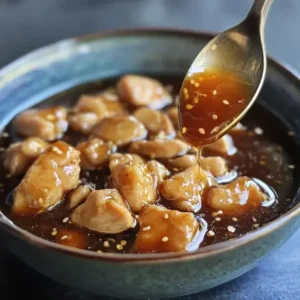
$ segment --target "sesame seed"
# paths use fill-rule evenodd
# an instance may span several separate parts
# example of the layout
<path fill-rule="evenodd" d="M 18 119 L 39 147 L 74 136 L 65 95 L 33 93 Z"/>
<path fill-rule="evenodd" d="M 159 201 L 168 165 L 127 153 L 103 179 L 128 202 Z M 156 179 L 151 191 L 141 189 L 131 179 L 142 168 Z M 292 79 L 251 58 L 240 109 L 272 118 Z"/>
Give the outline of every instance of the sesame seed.
<path fill-rule="evenodd" d="M 290 136 L 295 136 L 295 132 L 291 131 L 288 131 L 287 135 L 288 134 Z"/>
<path fill-rule="evenodd" d="M 63 235 L 61 238 L 61 240 L 64 240 L 68 238 L 68 236 L 67 235 Z"/>
<path fill-rule="evenodd" d="M 211 131 L 211 134 L 219 131 L 219 126 L 214 127 Z"/>
<path fill-rule="evenodd" d="M 100 250 L 97 250 L 97 253 L 104 253 Z"/>
<path fill-rule="evenodd" d="M 121 244 L 117 244 L 116 246 L 117 250 L 121 250 L 119 251 L 123 250 L 123 246 Z"/>
<path fill-rule="evenodd" d="M 217 95 L 217 90 L 213 90 L 213 95 Z"/>
<path fill-rule="evenodd" d="M 190 82 L 192 85 L 196 82 L 192 79 L 191 78 Z"/>
<path fill-rule="evenodd" d="M 199 87 L 200 85 L 197 81 L 195 84 L 195 87 Z"/>
<path fill-rule="evenodd" d="M 67 223 L 69 219 L 70 218 L 66 217 L 62 220 L 63 223 Z"/>
<path fill-rule="evenodd" d="M 288 165 L 289 170 L 290 169 L 294 169 L 296 167 L 293 165 Z"/>
<path fill-rule="evenodd" d="M 54 146 L 53 148 L 52 146 L 52 151 L 58 154 L 58 155 L 62 155 L 63 153 L 58 147 Z"/>
<path fill-rule="evenodd" d="M 236 228 L 230 225 L 230 226 L 227 227 L 228 231 L 234 233 L 236 230 Z"/>
<path fill-rule="evenodd" d="M 233 222 L 237 222 L 239 220 L 235 217 L 233 217 L 232 220 Z"/>
<path fill-rule="evenodd" d="M 183 126 L 182 131 L 183 134 L 187 132 L 187 128 L 185 126 L 184 128 Z"/>
<path fill-rule="evenodd" d="M 214 43 L 211 48 L 213 50 L 215 50 L 217 47 L 216 43 L 215 45 Z"/>
<path fill-rule="evenodd" d="M 221 220 L 221 218 L 219 217 L 217 217 L 216 216 L 215 221 L 220 222 Z"/>
<path fill-rule="evenodd" d="M 173 171 L 178 172 L 180 170 L 177 168 L 173 168 Z"/>
<path fill-rule="evenodd" d="M 127 243 L 127 241 L 125 240 L 123 240 L 119 243 L 123 246 L 125 246 Z"/>
<path fill-rule="evenodd" d="M 144 231 L 148 231 L 152 228 L 149 226 L 144 227 L 142 230 Z"/>
<path fill-rule="evenodd" d="M 227 100 L 223 100 L 223 104 L 228 105 L 229 105 L 229 101 Z"/>
<path fill-rule="evenodd" d="M 221 215 L 223 214 L 223 211 L 221 210 L 220 209 L 217 213 Z"/>
<path fill-rule="evenodd" d="M 199 99 L 198 98 L 194 98 L 194 102 L 196 105 L 199 101 Z"/>
<path fill-rule="evenodd" d="M 259 224 L 254 224 L 253 226 L 254 228 L 258 228 L 259 226 Z"/>
<path fill-rule="evenodd" d="M 5 148 L 4 147 L 0 147 L 0 152 L 4 152 L 5 150 Z"/>
<path fill-rule="evenodd" d="M 103 245 L 105 248 L 109 248 L 110 246 L 108 241 L 104 241 Z"/>
<path fill-rule="evenodd" d="M 7 179 L 8 178 L 11 178 L 12 175 L 10 174 L 6 174 Z"/>
<path fill-rule="evenodd" d="M 212 117 L 212 119 L 216 120 L 218 117 L 216 114 L 213 114 Z"/>
<path fill-rule="evenodd" d="M 191 110 L 193 107 L 193 105 L 189 104 L 188 104 L 185 106 L 187 110 Z"/>
<path fill-rule="evenodd" d="M 57 231 L 54 227 L 53 230 L 51 233 L 52 236 L 56 236 L 58 232 Z"/>
<path fill-rule="evenodd" d="M 254 217 L 252 217 L 253 222 L 257 222 L 257 219 Z"/>
<path fill-rule="evenodd" d="M 259 127 L 256 127 L 254 130 L 254 132 L 258 135 L 262 135 L 263 134 L 263 130 Z"/>
<path fill-rule="evenodd" d="M 203 128 L 199 128 L 199 133 L 201 134 L 205 134 L 205 130 Z"/>
<path fill-rule="evenodd" d="M 9 133 L 5 132 L 3 132 L 2 135 L 2 137 L 6 138 L 9 137 Z"/>
<path fill-rule="evenodd" d="M 136 219 L 139 219 L 139 215 L 135 215 Z"/>
<path fill-rule="evenodd" d="M 187 88 L 183 88 L 183 91 L 186 95 L 188 92 Z"/>
<path fill-rule="evenodd" d="M 207 234 L 209 236 L 215 236 L 215 235 L 214 231 L 210 230 L 209 230 Z"/>
<path fill-rule="evenodd" d="M 169 240 L 167 236 L 165 236 L 162 238 L 162 242 L 168 242 L 168 240 Z"/>
<path fill-rule="evenodd" d="M 41 198 L 39 198 L 38 201 L 39 204 L 43 204 L 43 199 Z"/>
<path fill-rule="evenodd" d="M 168 213 L 165 213 L 164 215 L 164 219 L 168 219 L 169 217 Z"/>

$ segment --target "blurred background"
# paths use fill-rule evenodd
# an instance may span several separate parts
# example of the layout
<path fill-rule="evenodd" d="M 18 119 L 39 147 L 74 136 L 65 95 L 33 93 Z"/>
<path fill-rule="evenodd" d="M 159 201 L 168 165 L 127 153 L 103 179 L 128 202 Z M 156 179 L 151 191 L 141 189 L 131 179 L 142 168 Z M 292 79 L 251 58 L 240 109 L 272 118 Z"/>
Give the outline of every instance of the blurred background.
<path fill-rule="evenodd" d="M 93 32 L 123 28 L 148 27 L 169 27 L 218 32 L 230 27 L 238 22 L 244 17 L 251 5 L 253 0 L 0 0 L 0 47 L 1 51 L 0 60 L 0 67 L 29 51 L 56 41 L 70 37 Z M 286 62 L 300 71 L 300 60 L 298 56 L 300 49 L 299 33 L 300 29 L 300 0 L 274 0 L 269 16 L 266 28 L 267 53 L 281 61 Z"/>

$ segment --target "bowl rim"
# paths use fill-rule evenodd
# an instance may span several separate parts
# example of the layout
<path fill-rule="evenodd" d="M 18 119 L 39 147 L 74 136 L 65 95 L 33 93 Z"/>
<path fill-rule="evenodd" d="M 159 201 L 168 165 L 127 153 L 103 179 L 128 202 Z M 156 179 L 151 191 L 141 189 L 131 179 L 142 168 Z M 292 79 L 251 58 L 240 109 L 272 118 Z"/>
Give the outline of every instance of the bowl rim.
<path fill-rule="evenodd" d="M 260 228 L 235 239 L 225 241 L 204 247 L 192 252 L 153 253 L 145 254 L 103 253 L 80 249 L 62 245 L 43 239 L 19 227 L 11 222 L 4 221 L 0 219 L 0 226 L 10 234 L 26 242 L 39 248 L 46 248 L 55 251 L 74 256 L 101 261 L 133 263 L 137 264 L 146 262 L 159 263 L 170 263 L 178 260 L 183 261 L 194 259 L 200 259 L 215 255 L 232 250 L 250 243 L 256 239 L 261 238 L 282 227 L 296 217 L 300 217 L 300 202 L 284 214 Z M 119 29 L 115 30 L 95 32 L 63 39 L 38 48 L 23 55 L 13 61 L 0 69 L 0 78 L 34 57 L 43 55 L 56 48 L 67 47 L 75 42 L 84 42 L 115 37 L 139 35 L 167 35 L 188 36 L 197 38 L 212 39 L 216 33 L 205 31 L 199 31 L 187 29 L 162 27 L 158 28 L 148 27 L 142 27 L 140 28 Z M 292 81 L 296 84 L 300 85 L 300 73 L 289 65 L 285 63 L 280 63 L 268 55 L 268 63 L 281 71 Z"/>

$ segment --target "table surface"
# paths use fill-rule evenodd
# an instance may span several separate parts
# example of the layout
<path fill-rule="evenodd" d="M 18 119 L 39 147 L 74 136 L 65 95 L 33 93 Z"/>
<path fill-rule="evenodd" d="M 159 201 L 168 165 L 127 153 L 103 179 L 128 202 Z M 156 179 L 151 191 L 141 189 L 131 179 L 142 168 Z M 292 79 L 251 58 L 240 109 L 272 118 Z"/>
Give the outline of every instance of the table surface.
<path fill-rule="evenodd" d="M 252 2 L 251 0 L 108 0 L 53 0 L 49 1 L 33 0 L 0 0 L 0 47 L 1 51 L 0 60 L 0 68 L 21 55 L 37 48 L 62 39 L 87 33 L 122 28 L 149 27 L 169 27 L 218 32 L 230 27 L 240 21 L 246 14 Z M 183 300 L 210 299 L 221 300 L 225 299 L 236 300 L 248 299 L 289 300 L 299 299 L 300 281 L 300 231 L 298 231 L 284 246 L 254 269 L 246 274 L 231 282 L 201 294 L 178 298 Z M 40 275 L 23 264 L 4 249 L 5 241 L 0 241 L 0 263 L 1 267 L 0 278 L 1 299 L 12 299 L 13 294 L 21 290 L 25 296 L 40 299 L 75 299 L 91 300 L 97 298 L 78 291 L 68 289 Z M 299 35 L 300 29 L 300 0 L 278 0 L 273 3 L 269 16 L 265 34 L 268 54 L 278 60 L 287 63 L 293 68 L 300 72 L 300 61 L 299 57 L 300 43 Z M 18 285 L 18 289 L 13 288 Z"/>

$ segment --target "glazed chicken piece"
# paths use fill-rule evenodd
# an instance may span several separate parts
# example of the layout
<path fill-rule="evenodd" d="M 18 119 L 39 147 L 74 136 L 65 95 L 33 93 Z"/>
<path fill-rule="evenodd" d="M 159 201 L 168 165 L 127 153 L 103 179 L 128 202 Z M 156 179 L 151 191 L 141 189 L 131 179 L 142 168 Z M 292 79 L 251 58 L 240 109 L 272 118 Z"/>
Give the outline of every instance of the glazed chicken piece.
<path fill-rule="evenodd" d="M 174 168 L 178 168 L 176 169 L 182 170 L 186 169 L 196 164 L 197 164 L 197 159 L 195 155 L 189 154 L 187 154 L 185 155 L 171 159 L 168 160 L 168 164 L 172 166 Z"/>
<path fill-rule="evenodd" d="M 169 108 L 166 112 L 168 116 L 171 120 L 175 128 L 178 128 L 179 127 L 178 112 L 178 107 L 174 106 L 174 107 Z"/>
<path fill-rule="evenodd" d="M 144 141 L 133 142 L 129 148 L 129 152 L 140 154 L 140 155 L 149 157 L 153 159 L 162 158 L 172 158 L 178 156 L 184 155 L 189 151 L 190 147 L 189 145 L 181 141 L 176 139 L 173 140 L 157 138 L 156 139 Z"/>
<path fill-rule="evenodd" d="M 87 184 L 82 184 L 84 185 L 80 185 L 70 192 L 67 196 L 68 209 L 71 210 L 83 202 L 91 192 L 92 191 L 91 186 Z"/>
<path fill-rule="evenodd" d="M 131 209 L 134 213 L 138 213 L 144 205 L 154 203 L 157 199 L 158 196 L 156 191 L 154 179 L 149 171 L 145 165 L 134 161 L 129 162 L 124 164 L 120 164 L 116 166 L 112 169 L 111 176 L 111 183 L 114 188 L 118 189 L 128 203 Z"/>
<path fill-rule="evenodd" d="M 5 153 L 4 166 L 8 171 L 10 175 L 14 176 L 24 174 L 41 153 L 43 153 L 49 146 L 49 144 L 43 140 L 39 138 L 27 138 L 26 140 L 12 144 L 8 147 Z"/>
<path fill-rule="evenodd" d="M 76 248 L 83 249 L 86 247 L 87 240 L 87 236 L 83 233 L 81 233 L 75 230 L 65 229 L 59 229 L 56 236 L 56 241 L 57 243 L 62 245 Z"/>
<path fill-rule="evenodd" d="M 156 184 L 154 185 L 156 186 L 162 182 L 166 177 L 170 175 L 170 173 L 168 169 L 162 164 L 159 162 L 155 160 L 150 160 L 152 161 L 147 162 L 146 166 L 149 171 L 154 179 Z"/>
<path fill-rule="evenodd" d="M 78 225 L 100 233 L 111 234 L 116 234 L 125 231 L 130 228 L 134 227 L 136 222 L 119 192 L 115 189 L 105 189 L 103 190 L 98 190 L 91 192 L 85 202 L 75 209 L 71 216 L 71 221 Z"/>
<path fill-rule="evenodd" d="M 228 169 L 226 161 L 221 157 L 215 156 L 217 157 L 202 157 L 200 163 L 202 168 L 206 171 L 210 173 L 215 177 L 219 177 L 225 175 L 228 171 Z"/>
<path fill-rule="evenodd" d="M 89 170 L 94 170 L 102 168 L 106 163 L 108 160 L 109 155 L 113 152 L 116 151 L 116 146 L 114 145 L 110 142 L 105 142 L 102 140 L 98 138 L 94 138 L 89 140 L 79 143 L 76 148 L 80 151 L 81 155 L 80 156 L 81 161 L 80 165 L 82 169 Z"/>
<path fill-rule="evenodd" d="M 215 142 L 205 147 L 208 149 L 217 153 L 229 155 L 231 155 L 235 154 L 237 150 L 235 146 L 232 138 L 230 135 L 227 134 Z"/>
<path fill-rule="evenodd" d="M 200 227 L 195 217 L 192 213 L 182 212 L 167 209 L 163 207 L 155 205 L 150 205 L 145 207 L 139 217 L 139 221 L 140 229 L 137 235 L 134 246 L 134 252 L 143 253 L 157 253 L 166 252 L 189 251 L 197 249 L 202 240 L 196 238 L 198 237 L 200 231 Z"/>
<path fill-rule="evenodd" d="M 63 135 L 68 128 L 67 116 L 67 112 L 65 108 L 61 106 L 56 106 L 51 108 L 39 109 L 30 109 L 18 115 L 15 120 L 15 126 L 17 133 L 24 137 L 38 137 L 44 140 L 49 141 L 53 141 L 62 138 Z"/>
<path fill-rule="evenodd" d="M 125 164 L 131 161 L 132 161 L 143 164 L 145 163 L 145 160 L 140 156 L 136 154 L 128 154 L 114 153 L 109 156 L 109 166 L 111 173 L 115 166 L 122 164 Z"/>
<path fill-rule="evenodd" d="M 145 107 L 141 107 L 136 110 L 133 114 L 141 123 L 143 123 L 147 130 L 151 132 L 151 133 L 155 135 L 159 134 L 164 136 L 173 137 L 175 136 L 175 131 L 172 123 L 170 119 L 165 113 Z"/>
<path fill-rule="evenodd" d="M 124 75 L 119 81 L 117 85 L 117 91 L 121 99 L 135 106 L 147 106 L 154 109 L 159 109 L 171 103 L 173 98 L 171 96 L 160 82 L 154 79 L 148 77 L 133 75 Z"/>
<path fill-rule="evenodd" d="M 203 170 L 199 172 L 198 164 L 190 167 L 182 172 L 178 173 L 167 179 L 162 182 L 159 187 L 160 192 L 165 199 L 168 200 L 168 204 L 175 208 L 179 210 L 185 211 L 196 212 L 201 209 L 201 201 L 202 191 L 206 188 L 210 186 L 215 183 L 213 178 Z"/>
<path fill-rule="evenodd" d="M 62 201 L 66 193 L 78 186 L 80 170 L 80 152 L 63 141 L 56 142 L 44 152 L 40 155 L 29 169 L 19 185 L 15 189 L 14 193 L 12 210 L 15 215 L 34 215 L 38 213 L 44 212 Z"/>
<path fill-rule="evenodd" d="M 262 206 L 262 203 L 268 199 L 268 196 L 264 193 L 263 193 L 259 187 L 254 181 L 247 177 L 240 177 L 227 184 L 213 187 L 210 188 L 207 193 L 206 198 L 208 205 L 217 211 L 222 210 L 224 214 L 235 215 L 233 216 L 241 215 L 251 210 Z"/>
<path fill-rule="evenodd" d="M 110 141 L 119 146 L 123 146 L 133 141 L 137 141 L 146 138 L 147 134 L 147 131 L 143 124 L 138 121 L 135 117 L 129 116 L 115 116 L 117 117 L 107 118 L 103 120 L 94 127 L 91 133 L 92 137 L 97 137 L 106 141 Z"/>
<path fill-rule="evenodd" d="M 74 113 L 69 115 L 68 118 L 69 125 L 72 130 L 75 131 L 79 132 L 85 135 L 87 135 L 98 122 L 99 118 L 98 117 L 95 113 L 89 112 L 77 112 L 79 113 Z"/>

